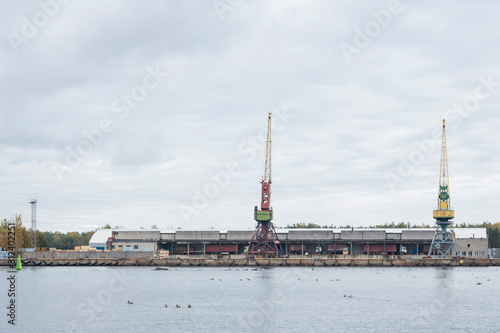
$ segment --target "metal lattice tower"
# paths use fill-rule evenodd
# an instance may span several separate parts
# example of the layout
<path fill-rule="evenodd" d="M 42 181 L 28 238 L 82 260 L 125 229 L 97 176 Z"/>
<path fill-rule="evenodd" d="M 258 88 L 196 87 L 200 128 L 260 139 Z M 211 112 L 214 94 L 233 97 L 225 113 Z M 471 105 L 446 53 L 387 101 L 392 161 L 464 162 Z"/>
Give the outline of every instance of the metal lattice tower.
<path fill-rule="evenodd" d="M 247 252 L 247 258 L 262 257 L 280 257 L 282 253 L 281 245 L 272 222 L 273 216 L 273 211 L 270 204 L 271 196 L 271 139 L 271 113 L 268 114 L 268 123 L 266 145 L 266 155 L 263 178 L 261 182 L 261 204 L 260 211 L 256 205 L 254 211 L 254 218 L 258 224 L 251 238 Z"/>
<path fill-rule="evenodd" d="M 31 247 L 36 249 L 37 245 L 37 241 L 36 232 L 37 228 L 36 223 L 36 209 L 37 199 L 35 198 L 29 202 L 31 206 Z"/>
<path fill-rule="evenodd" d="M 433 210 L 433 216 L 436 220 L 436 230 L 428 255 L 437 255 L 442 257 L 458 255 L 458 251 L 452 229 L 451 230 L 452 220 L 454 217 L 454 210 L 451 209 L 450 200 L 449 178 L 448 169 L 447 146 L 446 137 L 445 120 L 443 120 L 443 127 L 441 151 L 440 173 L 439 180 L 437 210 Z"/>

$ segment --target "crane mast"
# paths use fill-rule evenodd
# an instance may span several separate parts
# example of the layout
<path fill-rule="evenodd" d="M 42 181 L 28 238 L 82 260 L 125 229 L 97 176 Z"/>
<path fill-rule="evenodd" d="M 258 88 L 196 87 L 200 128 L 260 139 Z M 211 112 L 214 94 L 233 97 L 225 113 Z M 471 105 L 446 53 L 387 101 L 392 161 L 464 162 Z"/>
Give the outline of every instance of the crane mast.
<path fill-rule="evenodd" d="M 458 255 L 458 252 L 452 229 L 451 231 L 452 220 L 454 217 L 454 210 L 451 209 L 450 198 L 447 149 L 445 119 L 443 121 L 440 168 L 438 192 L 437 205 L 437 209 L 433 211 L 433 216 L 436 220 L 436 232 L 429 251 L 429 255 L 435 254 L 443 257 L 451 255 Z"/>
<path fill-rule="evenodd" d="M 254 209 L 254 219 L 258 223 L 250 241 L 247 253 L 247 258 L 264 257 L 280 257 L 282 252 L 280 242 L 272 222 L 273 216 L 273 210 L 271 206 L 271 145 L 272 141 L 271 138 L 271 112 L 268 115 L 268 120 L 266 144 L 266 153 L 264 170 L 264 174 L 261 183 L 261 199 L 260 210 L 256 205 Z"/>

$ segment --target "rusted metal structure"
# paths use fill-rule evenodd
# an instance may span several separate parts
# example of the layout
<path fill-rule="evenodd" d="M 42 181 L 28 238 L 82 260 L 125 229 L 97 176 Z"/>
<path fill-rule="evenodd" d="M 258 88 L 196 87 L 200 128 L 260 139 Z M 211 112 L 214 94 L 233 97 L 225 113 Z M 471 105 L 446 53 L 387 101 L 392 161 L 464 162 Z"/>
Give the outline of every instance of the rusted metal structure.
<path fill-rule="evenodd" d="M 247 258 L 261 257 L 265 258 L 276 257 L 276 258 L 282 256 L 282 249 L 279 239 L 272 222 L 273 216 L 273 210 L 271 206 L 271 142 L 271 113 L 268 114 L 268 123 L 266 145 L 266 154 L 264 171 L 264 175 L 261 184 L 261 201 L 260 210 L 256 205 L 254 211 L 254 218 L 257 223 L 256 228 L 251 238 L 247 252 Z"/>

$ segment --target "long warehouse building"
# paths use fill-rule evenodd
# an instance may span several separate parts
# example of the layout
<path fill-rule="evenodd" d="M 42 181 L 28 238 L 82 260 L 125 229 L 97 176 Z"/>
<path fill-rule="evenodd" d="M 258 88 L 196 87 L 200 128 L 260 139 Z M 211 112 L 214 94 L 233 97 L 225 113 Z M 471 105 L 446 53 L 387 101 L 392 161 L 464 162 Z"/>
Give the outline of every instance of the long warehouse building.
<path fill-rule="evenodd" d="M 344 254 L 365 255 L 369 254 L 378 255 L 382 254 L 405 255 L 427 255 L 436 229 L 424 228 L 413 228 L 411 229 L 277 229 L 277 234 L 282 245 L 283 255 L 306 255 L 321 254 L 325 255 Z M 99 229 L 89 243 L 92 248 L 120 251 L 150 251 L 167 250 L 173 255 L 203 255 L 226 254 L 244 254 L 252 236 L 253 230 L 229 230 L 225 231 L 211 230 L 184 230 L 180 229 L 163 231 L 157 230 L 121 230 Z M 455 228 L 454 231 L 459 254 L 464 257 L 471 257 L 488 258 L 488 240 L 485 228 Z"/>

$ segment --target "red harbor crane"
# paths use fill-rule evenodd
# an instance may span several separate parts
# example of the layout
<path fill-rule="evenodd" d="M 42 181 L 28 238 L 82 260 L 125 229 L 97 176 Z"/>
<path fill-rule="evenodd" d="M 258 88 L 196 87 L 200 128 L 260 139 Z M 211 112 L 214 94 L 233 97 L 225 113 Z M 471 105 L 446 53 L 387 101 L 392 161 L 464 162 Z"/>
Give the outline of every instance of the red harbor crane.
<path fill-rule="evenodd" d="M 281 245 L 272 222 L 273 216 L 273 210 L 271 206 L 271 149 L 271 113 L 268 114 L 268 124 L 266 144 L 266 153 L 264 175 L 261 184 L 261 202 L 260 211 L 256 205 L 254 211 L 254 218 L 257 223 L 256 228 L 251 238 L 247 252 L 247 258 L 263 257 L 265 258 L 280 257 L 282 253 Z"/>

